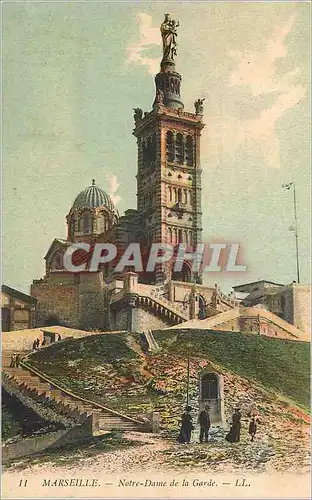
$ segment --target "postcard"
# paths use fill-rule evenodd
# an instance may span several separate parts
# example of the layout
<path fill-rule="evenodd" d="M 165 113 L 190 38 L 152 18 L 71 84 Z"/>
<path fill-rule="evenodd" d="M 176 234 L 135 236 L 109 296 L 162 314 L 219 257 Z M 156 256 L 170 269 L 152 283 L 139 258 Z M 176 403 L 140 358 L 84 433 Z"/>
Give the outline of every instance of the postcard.
<path fill-rule="evenodd" d="M 311 2 L 298 2 L 194 2 L 56 1 L 2 2 L 3 172 L 2 391 L 2 498 L 264 498 L 310 498 L 310 248 L 309 244 L 311 135 L 310 118 Z"/>

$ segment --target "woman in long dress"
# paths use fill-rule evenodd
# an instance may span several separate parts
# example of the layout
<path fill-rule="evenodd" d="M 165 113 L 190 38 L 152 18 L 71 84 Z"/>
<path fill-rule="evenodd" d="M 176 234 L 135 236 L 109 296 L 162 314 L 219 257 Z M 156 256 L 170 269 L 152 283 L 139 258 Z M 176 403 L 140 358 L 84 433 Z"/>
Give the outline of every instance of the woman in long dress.
<path fill-rule="evenodd" d="M 178 437 L 178 441 L 181 443 L 190 443 L 191 437 L 191 433 L 194 428 L 192 420 L 191 412 L 192 408 L 189 406 L 187 406 L 181 418 L 181 425 L 180 432 Z"/>

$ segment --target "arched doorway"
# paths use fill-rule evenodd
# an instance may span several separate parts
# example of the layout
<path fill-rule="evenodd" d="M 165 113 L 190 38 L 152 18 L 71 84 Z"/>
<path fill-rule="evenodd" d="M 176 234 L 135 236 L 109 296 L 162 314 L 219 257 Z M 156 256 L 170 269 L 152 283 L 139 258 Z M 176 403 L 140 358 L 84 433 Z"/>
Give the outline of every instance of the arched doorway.
<path fill-rule="evenodd" d="M 223 388 L 223 377 L 215 372 L 204 372 L 200 378 L 200 402 L 199 400 L 200 411 L 208 404 L 210 408 L 209 412 L 212 425 L 213 424 L 220 424 L 224 423 L 224 411 Z"/>
<path fill-rule="evenodd" d="M 202 392 L 202 399 L 204 400 L 208 400 L 217 399 L 218 397 L 218 380 L 216 374 L 212 373 L 204 374 L 201 380 Z"/>
<path fill-rule="evenodd" d="M 188 263 L 184 262 L 181 271 L 174 272 L 174 267 L 173 265 L 172 276 L 172 280 L 175 281 L 190 282 L 191 280 L 191 269 Z"/>
<path fill-rule="evenodd" d="M 61 325 L 60 321 L 58 317 L 54 315 L 51 315 L 46 318 L 46 320 L 44 326 L 56 326 Z"/>

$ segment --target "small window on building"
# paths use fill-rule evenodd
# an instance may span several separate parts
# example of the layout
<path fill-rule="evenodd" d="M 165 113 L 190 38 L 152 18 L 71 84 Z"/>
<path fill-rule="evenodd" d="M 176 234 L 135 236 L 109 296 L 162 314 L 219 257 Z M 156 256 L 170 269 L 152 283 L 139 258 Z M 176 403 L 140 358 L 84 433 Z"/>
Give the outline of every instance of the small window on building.
<path fill-rule="evenodd" d="M 179 133 L 176 137 L 176 145 L 175 150 L 176 154 L 175 155 L 175 159 L 178 163 L 183 164 L 184 162 L 184 144 L 183 135 Z"/>
<path fill-rule="evenodd" d="M 188 194 L 187 190 L 183 190 L 184 198 L 183 202 L 186 204 L 188 203 Z"/>
<path fill-rule="evenodd" d="M 166 151 L 167 161 L 169 162 L 173 162 L 174 160 L 174 137 L 172 132 L 170 131 L 168 131 L 166 137 Z"/>
<path fill-rule="evenodd" d="M 70 220 L 69 227 L 69 233 L 70 237 L 73 237 L 74 236 L 75 228 L 75 221 L 73 216 Z"/>
<path fill-rule="evenodd" d="M 187 136 L 186 141 L 186 151 L 185 149 L 186 162 L 188 166 L 192 166 L 193 164 L 193 139 L 191 136 Z"/>
<path fill-rule="evenodd" d="M 92 225 L 91 217 L 89 213 L 87 212 L 85 212 L 82 217 L 82 232 L 85 233 L 90 233 L 92 228 L 91 223 Z"/>

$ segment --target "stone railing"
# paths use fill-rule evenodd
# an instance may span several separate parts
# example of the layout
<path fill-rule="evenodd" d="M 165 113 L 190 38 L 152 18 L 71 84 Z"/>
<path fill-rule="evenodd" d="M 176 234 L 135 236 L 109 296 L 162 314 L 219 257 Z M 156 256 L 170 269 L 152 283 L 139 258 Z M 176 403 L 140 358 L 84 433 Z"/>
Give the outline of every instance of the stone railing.
<path fill-rule="evenodd" d="M 175 314 L 184 320 L 188 320 L 189 318 L 189 314 L 182 310 L 182 309 L 181 305 L 176 304 L 164 298 L 163 296 L 154 294 L 153 295 L 152 290 L 150 293 L 143 296 L 144 297 L 148 298 L 154 301 L 159 305 L 163 307 L 169 311 Z"/>
<path fill-rule="evenodd" d="M 223 293 L 219 291 L 218 293 L 218 297 L 227 304 L 234 308 L 239 306 L 239 301 L 235 299 L 234 299 L 230 296 Z"/>
<path fill-rule="evenodd" d="M 128 293 L 133 294 L 139 297 L 143 298 L 147 298 L 152 300 L 160 306 L 166 309 L 172 313 L 176 315 L 181 319 L 185 321 L 189 319 L 189 314 L 188 310 L 185 310 L 183 304 L 178 304 L 170 301 L 164 297 L 164 293 L 167 293 L 167 285 L 166 283 L 162 285 L 156 285 L 152 287 L 150 285 L 142 284 L 137 284 L 127 293 L 124 289 L 114 294 L 112 294 L 110 298 L 111 302 L 116 302 L 126 297 Z"/>

